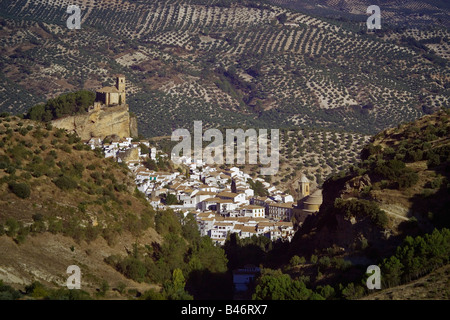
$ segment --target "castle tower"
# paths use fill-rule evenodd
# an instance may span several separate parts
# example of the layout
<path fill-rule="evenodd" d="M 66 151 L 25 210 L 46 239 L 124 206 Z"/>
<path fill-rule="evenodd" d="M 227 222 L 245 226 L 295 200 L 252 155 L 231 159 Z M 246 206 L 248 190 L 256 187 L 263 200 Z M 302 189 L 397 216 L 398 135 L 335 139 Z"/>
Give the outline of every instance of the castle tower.
<path fill-rule="evenodd" d="M 126 99 L 125 80 L 125 76 L 121 74 L 120 74 L 116 76 L 116 86 L 117 90 L 119 93 L 119 98 L 118 100 L 119 104 L 126 104 Z"/>
<path fill-rule="evenodd" d="M 121 74 L 116 76 L 116 87 L 117 89 L 120 93 L 125 92 L 125 76 Z"/>
<path fill-rule="evenodd" d="M 310 193 L 310 181 L 305 177 L 307 176 L 303 175 L 302 176 L 299 182 L 299 187 L 300 195 L 302 198 L 308 196 Z"/>

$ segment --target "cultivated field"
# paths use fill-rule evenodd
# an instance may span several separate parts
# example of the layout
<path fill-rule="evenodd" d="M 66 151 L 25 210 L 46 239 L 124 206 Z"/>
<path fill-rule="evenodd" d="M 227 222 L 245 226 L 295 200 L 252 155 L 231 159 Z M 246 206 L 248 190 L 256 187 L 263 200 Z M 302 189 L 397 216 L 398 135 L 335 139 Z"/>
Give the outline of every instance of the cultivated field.
<path fill-rule="evenodd" d="M 138 117 L 140 132 L 146 136 L 168 135 L 176 128 L 192 126 L 194 120 L 203 120 L 205 126 L 221 127 L 225 126 L 277 128 L 325 128 L 371 134 L 405 121 L 410 121 L 439 108 L 449 106 L 449 29 L 438 25 L 425 28 L 385 28 L 376 33 L 368 32 L 364 23 L 315 17 L 273 5 L 244 1 L 240 4 L 225 0 L 145 1 L 110 1 L 20 0 L 15 2 L 1 1 L 0 60 L 1 76 L 4 84 L 0 91 L 0 110 L 21 113 L 38 102 L 65 92 L 84 88 L 92 90 L 112 82 L 114 73 L 124 73 L 127 79 L 128 101 L 130 108 Z M 80 5 L 82 12 L 82 29 L 70 30 L 64 26 L 69 15 L 65 11 L 69 3 Z M 362 2 L 348 0 L 347 5 L 359 10 Z"/>

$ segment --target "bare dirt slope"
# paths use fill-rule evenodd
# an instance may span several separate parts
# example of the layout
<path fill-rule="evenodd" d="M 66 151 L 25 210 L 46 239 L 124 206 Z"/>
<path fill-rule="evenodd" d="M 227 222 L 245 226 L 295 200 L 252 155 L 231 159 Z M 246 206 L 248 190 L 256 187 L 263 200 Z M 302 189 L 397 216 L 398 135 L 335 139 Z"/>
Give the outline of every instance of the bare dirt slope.
<path fill-rule="evenodd" d="M 66 272 L 68 266 L 73 265 L 79 266 L 81 270 L 81 289 L 93 293 L 99 288 L 102 282 L 106 281 L 112 290 L 121 283 L 125 284 L 127 290 L 132 289 L 143 292 L 155 286 L 143 283 L 137 283 L 125 277 L 103 261 L 105 258 L 114 254 L 126 255 L 128 250 L 130 250 L 135 239 L 128 235 L 123 235 L 114 246 L 109 246 L 103 238 L 99 238 L 89 244 L 83 241 L 79 245 L 71 238 L 60 235 L 53 235 L 48 232 L 34 236 L 30 236 L 25 243 L 18 245 L 11 238 L 4 235 L 0 237 L 0 279 L 18 289 L 22 289 L 34 281 L 38 281 L 51 287 L 66 286 L 66 281 L 69 276 Z M 114 290 L 108 293 L 112 297 L 120 295 Z M 139 240 L 144 241 L 147 236 Z"/>

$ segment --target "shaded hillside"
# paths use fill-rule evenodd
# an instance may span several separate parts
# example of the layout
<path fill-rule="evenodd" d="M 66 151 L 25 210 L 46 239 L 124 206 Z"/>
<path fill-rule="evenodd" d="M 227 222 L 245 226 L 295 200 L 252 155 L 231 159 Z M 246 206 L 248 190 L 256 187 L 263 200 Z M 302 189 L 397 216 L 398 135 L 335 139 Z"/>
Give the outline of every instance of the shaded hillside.
<path fill-rule="evenodd" d="M 449 113 L 441 111 L 413 122 L 400 125 L 396 128 L 384 131 L 376 135 L 361 153 L 362 161 L 347 172 L 330 178 L 324 183 L 323 192 L 324 201 L 317 216 L 308 218 L 296 234 L 293 247 L 302 252 L 311 254 L 311 248 L 327 248 L 335 245 L 343 248 L 347 254 L 357 253 L 375 260 L 390 253 L 406 235 L 415 235 L 431 231 L 435 228 L 450 227 L 450 222 L 447 208 L 450 204 L 449 183 L 450 127 Z"/>
<path fill-rule="evenodd" d="M 367 266 L 378 265 L 381 270 L 382 291 L 373 296 L 384 299 L 407 299 L 412 296 L 407 287 L 403 298 L 401 290 L 394 288 L 400 285 L 411 288 L 408 283 L 442 267 L 444 271 L 438 271 L 444 279 L 429 276 L 426 285 L 422 281 L 417 284 L 422 293 L 414 296 L 421 299 L 448 299 L 448 291 L 437 294 L 436 289 L 445 286 L 448 282 L 447 266 L 450 261 L 450 239 L 448 207 L 450 203 L 449 181 L 450 139 L 450 113 L 445 110 L 382 132 L 373 137 L 368 145 L 362 150 L 359 164 L 327 180 L 323 186 L 323 202 L 317 215 L 308 217 L 296 233 L 292 242 L 276 254 L 266 249 L 263 262 L 264 269 L 256 281 L 253 298 L 294 299 L 358 299 L 372 292 L 365 286 Z"/>

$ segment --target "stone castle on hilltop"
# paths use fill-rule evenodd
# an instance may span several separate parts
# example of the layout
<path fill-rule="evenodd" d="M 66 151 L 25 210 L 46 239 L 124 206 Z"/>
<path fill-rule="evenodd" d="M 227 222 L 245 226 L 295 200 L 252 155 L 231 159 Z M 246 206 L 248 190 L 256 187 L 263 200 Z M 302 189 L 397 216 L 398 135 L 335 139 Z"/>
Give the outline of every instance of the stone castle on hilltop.
<path fill-rule="evenodd" d="M 101 88 L 96 91 L 96 98 L 94 104 L 94 109 L 98 109 L 102 106 L 126 105 L 126 95 L 125 76 L 121 74 L 116 75 L 116 86 L 109 86 Z"/>
<path fill-rule="evenodd" d="M 88 113 L 65 117 L 60 119 L 53 120 L 52 123 L 55 127 L 62 128 L 75 133 L 84 141 L 89 141 L 92 137 L 103 139 L 109 136 L 116 136 L 120 138 L 130 137 L 134 137 L 138 136 L 137 123 L 136 117 L 130 117 L 129 108 L 126 102 L 126 95 L 125 76 L 120 74 L 116 76 L 116 85 L 104 87 L 96 91 L 96 98 L 93 106 L 89 108 Z"/>

